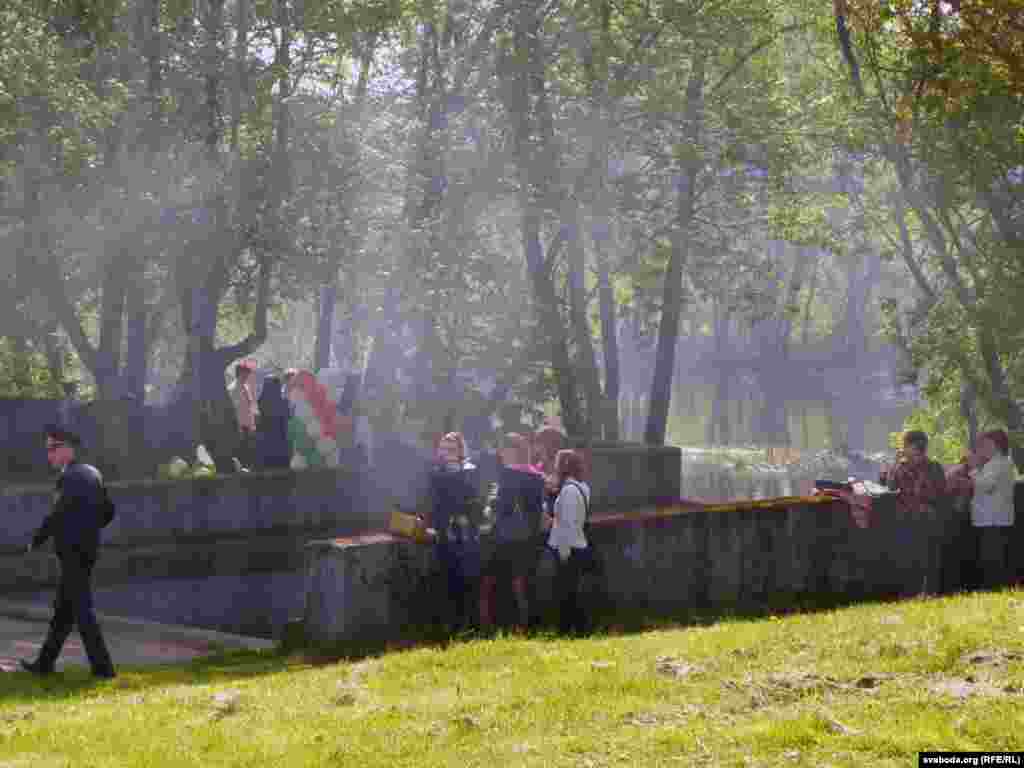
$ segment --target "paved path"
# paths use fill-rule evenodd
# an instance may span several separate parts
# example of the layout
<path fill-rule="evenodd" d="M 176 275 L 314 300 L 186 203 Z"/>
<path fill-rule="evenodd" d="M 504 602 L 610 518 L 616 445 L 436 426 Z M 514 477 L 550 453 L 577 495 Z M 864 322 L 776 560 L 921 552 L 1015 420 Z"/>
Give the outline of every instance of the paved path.
<path fill-rule="evenodd" d="M 116 666 L 137 666 L 180 663 L 211 654 L 223 649 L 266 649 L 274 647 L 272 641 L 134 619 L 101 615 L 99 619 L 107 643 Z M 47 631 L 50 614 L 50 608 L 0 600 L 0 672 L 19 671 L 18 658 L 34 659 Z M 78 633 L 73 631 L 57 664 L 58 671 L 70 665 L 89 666 Z"/>

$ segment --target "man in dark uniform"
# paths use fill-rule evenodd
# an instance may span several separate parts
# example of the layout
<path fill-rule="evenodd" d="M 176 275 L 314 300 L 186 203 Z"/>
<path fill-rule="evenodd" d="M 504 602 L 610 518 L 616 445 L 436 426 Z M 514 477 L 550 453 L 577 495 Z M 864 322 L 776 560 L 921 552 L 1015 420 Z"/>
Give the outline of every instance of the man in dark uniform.
<path fill-rule="evenodd" d="M 34 674 L 45 675 L 54 673 L 55 663 L 72 628 L 77 624 L 94 676 L 113 679 L 115 670 L 95 615 L 91 590 L 91 576 L 97 557 L 101 529 L 106 523 L 106 496 L 101 475 L 95 467 L 75 461 L 75 452 L 81 442 L 75 434 L 57 427 L 47 427 L 45 431 L 48 461 L 60 474 L 56 487 L 54 508 L 34 536 L 28 551 L 39 548 L 52 536 L 62 570 L 54 605 L 55 611 L 47 636 L 36 662 L 21 661 L 22 668 Z"/>

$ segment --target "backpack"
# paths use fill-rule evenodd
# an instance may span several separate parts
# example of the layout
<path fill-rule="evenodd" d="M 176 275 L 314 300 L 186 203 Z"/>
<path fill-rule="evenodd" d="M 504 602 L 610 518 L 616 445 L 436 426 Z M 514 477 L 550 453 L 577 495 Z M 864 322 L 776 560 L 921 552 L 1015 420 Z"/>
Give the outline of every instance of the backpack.
<path fill-rule="evenodd" d="M 531 537 L 531 529 L 521 493 L 515 493 L 510 514 L 504 515 L 496 520 L 496 527 L 500 528 L 504 539 L 510 541 L 525 541 Z"/>

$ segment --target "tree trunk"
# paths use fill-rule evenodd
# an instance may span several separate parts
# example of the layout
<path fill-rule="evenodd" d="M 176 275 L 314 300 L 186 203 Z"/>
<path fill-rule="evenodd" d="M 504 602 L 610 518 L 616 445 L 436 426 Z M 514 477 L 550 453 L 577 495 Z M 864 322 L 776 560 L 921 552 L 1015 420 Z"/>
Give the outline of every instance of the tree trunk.
<path fill-rule="evenodd" d="M 706 54 L 699 50 L 695 55 L 687 87 L 685 112 L 686 126 L 684 132 L 693 154 L 685 163 L 682 172 L 675 226 L 669 262 L 666 273 L 648 418 L 644 439 L 647 444 L 663 445 L 665 440 L 677 341 L 683 296 L 683 271 L 692 243 L 692 227 L 696 196 L 696 185 L 702 162 L 698 148 L 702 131 Z"/>
<path fill-rule="evenodd" d="M 517 56 L 513 60 L 503 62 L 502 96 L 513 123 L 515 154 L 518 176 L 518 198 L 522 220 L 521 230 L 524 254 L 532 285 L 542 331 L 551 344 L 551 362 L 559 397 L 563 424 L 570 435 L 583 434 L 584 426 L 578 398 L 575 375 L 570 362 L 568 341 L 553 280 L 553 254 L 545 254 L 541 238 L 544 205 L 553 199 L 553 166 L 557 156 L 552 145 L 553 128 L 546 97 L 545 63 L 541 36 L 542 28 L 538 0 L 524 0 L 517 9 L 514 33 Z"/>
<path fill-rule="evenodd" d="M 586 417 L 582 431 L 573 435 L 589 442 L 599 432 L 603 417 L 603 400 L 588 313 L 585 280 L 586 261 L 582 234 L 578 226 L 578 212 L 575 202 L 570 200 L 565 204 L 573 209 L 563 218 L 570 230 L 568 237 L 569 259 L 569 287 L 571 319 L 577 356 L 578 367 L 582 379 L 586 405 Z"/>
<path fill-rule="evenodd" d="M 58 326 L 56 322 L 49 321 L 43 327 L 40 342 L 44 351 L 51 380 L 56 395 L 62 397 L 65 370 L 64 365 L 64 351 L 56 334 Z"/>
<path fill-rule="evenodd" d="M 782 360 L 788 360 L 790 352 L 790 339 L 793 328 L 793 318 L 799 311 L 797 303 L 814 256 L 814 250 L 809 247 L 798 247 L 791 275 L 787 289 L 787 293 L 778 322 L 776 347 Z"/>
<path fill-rule="evenodd" d="M 40 285 L 51 311 L 67 334 L 84 367 L 92 374 L 96 382 L 99 399 L 113 396 L 117 387 L 125 295 L 125 276 L 118 271 L 116 254 L 102 272 L 100 319 L 101 338 L 99 348 L 95 347 L 88 338 L 76 309 L 64 288 L 65 281 L 62 267 L 53 251 L 50 225 L 44 209 L 39 174 L 45 163 L 42 146 L 31 144 L 25 149 L 29 159 L 29 170 L 26 176 L 25 226 L 27 234 L 27 247 L 20 253 L 19 270 L 30 274 L 41 266 Z"/>
<path fill-rule="evenodd" d="M 232 153 L 238 153 L 239 131 L 245 102 L 248 94 L 248 68 L 249 8 L 250 0 L 236 0 L 236 34 L 234 50 L 235 80 L 232 91 L 231 140 L 230 138 Z"/>
<path fill-rule="evenodd" d="M 972 385 L 965 383 L 961 386 L 960 403 L 960 413 L 967 426 L 968 436 L 968 449 L 973 452 L 976 448 L 978 432 L 977 403 L 976 394 Z"/>
<path fill-rule="evenodd" d="M 1004 420 L 1009 431 L 1014 438 L 1011 451 L 1014 462 L 1019 470 L 1024 471 L 1024 444 L 1021 439 L 1024 428 L 1024 414 L 1018 402 L 1011 396 L 1004 367 L 999 355 L 994 337 L 989 329 L 979 324 L 976 333 L 979 348 L 991 389 L 995 414 Z"/>
<path fill-rule="evenodd" d="M 911 204 L 922 223 L 924 232 L 940 261 L 942 270 L 949 282 L 958 301 L 968 316 L 974 319 L 977 313 L 977 299 L 972 290 L 964 281 L 949 248 L 941 227 L 914 186 L 910 171 L 910 160 L 903 146 L 890 145 L 889 151 L 904 198 Z M 1024 429 L 1024 413 L 1010 391 L 1007 380 L 1006 370 L 1001 359 L 998 343 L 990 327 L 983 320 L 974 322 L 976 340 L 984 371 L 989 384 L 989 396 L 992 411 L 1005 420 L 1008 429 L 1014 436 L 1012 449 L 1014 462 L 1019 470 L 1024 470 L 1024 444 L 1021 440 L 1021 434 Z M 963 374 L 968 380 L 974 374 L 964 360 L 962 367 Z M 907 252 L 907 242 L 903 249 Z"/>
<path fill-rule="evenodd" d="M 802 313 L 803 318 L 801 328 L 801 345 L 806 347 L 810 339 L 811 317 L 811 310 L 816 292 L 819 269 L 819 265 L 817 259 L 815 259 L 810 276 L 807 296 Z"/>
<path fill-rule="evenodd" d="M 619 432 L 619 415 L 618 408 L 620 392 L 620 369 L 616 309 L 616 305 L 612 288 L 607 255 L 604 251 L 604 245 L 598 237 L 597 253 L 599 276 L 599 298 L 605 374 L 605 411 L 603 423 L 605 440 L 616 442 L 620 439 Z"/>
<path fill-rule="evenodd" d="M 331 344 L 333 337 L 334 315 L 337 293 L 336 284 L 328 283 L 321 288 L 319 299 L 319 307 L 314 368 L 318 371 L 330 367 L 331 355 Z"/>
<path fill-rule="evenodd" d="M 128 324 L 125 342 L 125 359 L 123 375 L 124 383 L 124 393 L 140 405 L 145 403 L 145 388 L 148 370 L 149 354 L 149 341 L 152 335 L 149 331 L 148 325 L 152 321 L 149 316 L 145 299 L 145 292 L 141 285 L 130 293 L 127 300 L 127 310 Z"/>

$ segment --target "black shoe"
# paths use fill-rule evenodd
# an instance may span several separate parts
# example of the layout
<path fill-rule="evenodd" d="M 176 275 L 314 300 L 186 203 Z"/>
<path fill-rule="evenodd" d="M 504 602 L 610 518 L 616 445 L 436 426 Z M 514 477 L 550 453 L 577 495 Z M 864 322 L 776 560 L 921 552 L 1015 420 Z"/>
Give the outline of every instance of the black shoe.
<path fill-rule="evenodd" d="M 102 670 L 93 670 L 93 676 L 101 679 L 113 679 L 117 676 L 115 670 L 112 668 L 108 669 Z"/>
<path fill-rule="evenodd" d="M 30 662 L 23 660 L 19 660 L 20 665 L 23 670 L 37 676 L 43 677 L 54 673 L 54 669 L 41 666 L 38 661 Z"/>

